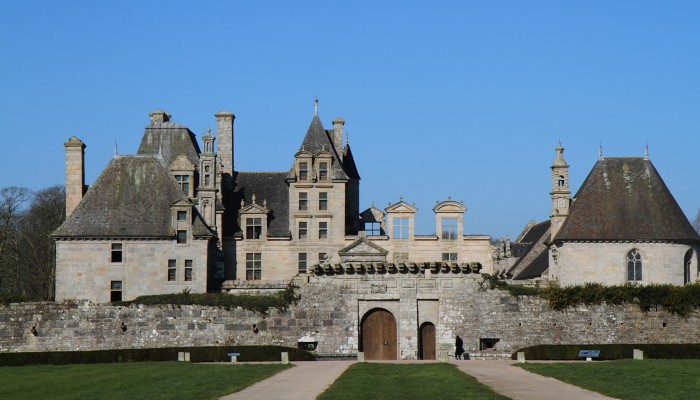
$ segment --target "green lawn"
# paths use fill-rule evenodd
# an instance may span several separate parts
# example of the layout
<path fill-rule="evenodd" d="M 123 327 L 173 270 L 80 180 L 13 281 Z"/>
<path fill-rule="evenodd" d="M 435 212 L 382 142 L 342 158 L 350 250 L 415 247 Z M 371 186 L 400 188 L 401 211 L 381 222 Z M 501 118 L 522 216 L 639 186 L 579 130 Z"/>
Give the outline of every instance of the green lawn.
<path fill-rule="evenodd" d="M 444 400 L 459 399 L 508 399 L 493 392 L 478 382 L 473 378 L 459 371 L 455 365 L 443 363 L 409 364 L 357 363 L 351 366 L 332 386 L 318 398 L 322 400 L 341 399 L 436 399 Z"/>
<path fill-rule="evenodd" d="M 527 370 L 543 375 L 549 376 L 591 390 L 613 397 L 632 400 L 647 399 L 697 399 L 700 395 L 700 360 L 647 360 L 626 360 L 606 362 L 571 363 L 536 363 L 516 364 Z"/>
<path fill-rule="evenodd" d="M 237 365 L 196 364 L 179 362 L 135 362 L 129 363 L 25 366 L 19 367 L 0 367 L 0 399 L 117 399 L 122 400 L 151 399 L 214 399 L 239 390 L 289 367 L 281 364 Z"/>

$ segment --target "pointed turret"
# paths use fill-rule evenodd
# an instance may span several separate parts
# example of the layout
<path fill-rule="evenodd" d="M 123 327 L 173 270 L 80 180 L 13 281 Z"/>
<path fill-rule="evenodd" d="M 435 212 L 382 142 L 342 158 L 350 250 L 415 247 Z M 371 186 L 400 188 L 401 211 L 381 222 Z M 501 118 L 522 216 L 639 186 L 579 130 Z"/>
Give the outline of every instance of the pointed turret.
<path fill-rule="evenodd" d="M 552 190 L 550 194 L 552 202 L 551 229 L 552 237 L 556 234 L 569 213 L 570 200 L 569 177 L 569 166 L 563 158 L 564 149 L 560 142 L 555 149 L 556 153 L 556 157 L 551 167 L 552 173 Z"/>

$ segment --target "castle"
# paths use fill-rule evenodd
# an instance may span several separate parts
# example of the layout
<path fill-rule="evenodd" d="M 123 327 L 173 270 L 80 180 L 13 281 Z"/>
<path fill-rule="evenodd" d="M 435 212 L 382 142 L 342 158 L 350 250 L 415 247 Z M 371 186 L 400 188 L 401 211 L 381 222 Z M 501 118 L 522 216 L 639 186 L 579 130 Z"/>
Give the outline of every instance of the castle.
<path fill-rule="evenodd" d="M 546 280 L 565 285 L 599 282 L 606 284 L 692 283 L 697 277 L 700 240 L 648 157 L 600 157 L 574 198 L 569 188 L 569 168 L 559 144 L 552 167 L 551 216 L 547 221 L 529 225 L 515 243 L 506 242 L 495 253 L 488 236 L 464 234 L 465 205 L 449 198 L 434 205 L 436 235 L 416 235 L 413 221 L 418 208 L 400 199 L 382 210 L 372 206 L 360 212 L 360 175 L 349 144 L 344 139 L 344 119 L 335 118 L 330 129 L 324 129 L 316 105 L 313 117 L 296 153 L 290 152 L 290 169 L 282 172 L 245 172 L 234 169 L 234 114 L 224 111 L 216 113 L 216 137 L 207 131 L 198 143 L 194 134 L 161 109 L 151 113 L 136 155 L 116 155 L 89 189 L 84 182 L 84 142 L 72 136 L 66 143 L 66 222 L 52 234 L 56 242 L 56 300 L 85 299 L 98 303 L 133 299 L 142 295 L 183 292 L 228 291 L 234 293 L 278 290 L 294 280 L 306 297 L 292 314 L 258 325 L 285 335 L 285 343 L 297 340 L 301 346 L 340 355 L 363 351 L 367 359 L 435 358 L 438 350 L 446 351 L 459 333 L 469 348 L 480 350 L 498 349 L 500 339 L 505 349 L 528 342 L 520 334 L 522 321 L 505 326 L 487 312 L 494 302 L 518 315 L 530 306 L 490 294 L 483 298 L 479 272 L 493 274 L 516 282 Z M 538 329 L 536 318 L 532 320 L 530 329 Z"/>

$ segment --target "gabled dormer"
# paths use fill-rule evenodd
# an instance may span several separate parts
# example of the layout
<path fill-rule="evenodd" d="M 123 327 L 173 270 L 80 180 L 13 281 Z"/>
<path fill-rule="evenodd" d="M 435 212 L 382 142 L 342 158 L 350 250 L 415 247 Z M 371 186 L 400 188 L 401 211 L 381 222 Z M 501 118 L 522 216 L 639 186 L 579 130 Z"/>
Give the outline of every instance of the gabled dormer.
<path fill-rule="evenodd" d="M 333 161 L 333 153 L 327 150 L 323 150 L 314 154 L 313 164 L 314 166 L 314 181 L 321 183 L 330 183 L 332 179 Z"/>
<path fill-rule="evenodd" d="M 373 206 L 364 211 L 360 214 L 362 225 L 363 223 L 363 230 L 367 236 L 381 236 L 386 235 L 386 230 L 384 218 L 385 217 L 385 213 Z"/>
<path fill-rule="evenodd" d="M 306 183 L 311 183 L 313 179 L 313 154 L 309 151 L 303 149 L 295 154 L 295 162 L 291 174 L 290 178 L 294 181 L 301 184 Z"/>
<path fill-rule="evenodd" d="M 414 206 L 409 204 L 402 200 L 389 206 L 385 209 L 387 216 L 387 230 L 391 239 L 398 240 L 413 240 L 415 228 L 415 213 L 419 210 Z"/>
<path fill-rule="evenodd" d="M 436 221 L 436 231 L 440 240 L 456 240 L 462 238 L 463 234 L 463 220 L 466 209 L 462 203 L 449 199 L 446 201 L 438 202 L 433 209 Z"/>
<path fill-rule="evenodd" d="M 195 184 L 194 179 L 195 165 L 190 161 L 186 155 L 182 154 L 175 157 L 169 168 L 171 174 L 185 195 L 189 198 L 194 197 L 194 186 Z"/>
<path fill-rule="evenodd" d="M 244 200 L 241 201 L 241 207 L 239 211 L 240 221 L 239 225 L 243 228 L 243 236 L 245 240 L 256 240 L 265 239 L 267 236 L 267 231 L 269 210 L 267 207 L 267 201 L 264 199 L 262 205 L 256 203 L 256 196 L 252 195 L 252 203 L 246 205 Z"/>
<path fill-rule="evenodd" d="M 173 230 L 173 234 L 178 244 L 187 244 L 189 240 L 193 217 L 192 212 L 192 203 L 183 199 L 171 204 L 171 218 Z"/>

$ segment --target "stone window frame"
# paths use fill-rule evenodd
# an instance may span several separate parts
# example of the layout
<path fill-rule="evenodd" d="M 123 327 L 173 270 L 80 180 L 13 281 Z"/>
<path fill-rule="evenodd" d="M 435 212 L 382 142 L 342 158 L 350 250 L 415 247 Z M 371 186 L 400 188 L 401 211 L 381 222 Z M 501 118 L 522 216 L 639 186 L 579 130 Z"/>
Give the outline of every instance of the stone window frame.
<path fill-rule="evenodd" d="M 194 281 L 194 260 L 188 259 L 186 259 L 185 262 L 184 269 L 184 273 L 183 277 L 185 282 L 190 282 Z"/>
<path fill-rule="evenodd" d="M 643 271 L 644 257 L 641 251 L 637 248 L 633 248 L 626 253 L 625 262 L 626 262 L 627 282 L 639 282 L 643 281 Z"/>
<path fill-rule="evenodd" d="M 298 273 L 307 273 L 308 269 L 308 254 L 306 253 L 298 253 Z"/>
<path fill-rule="evenodd" d="M 392 234 L 392 239 L 401 240 L 408 240 L 410 233 L 410 217 L 394 217 L 392 222 L 393 224 Z"/>
<path fill-rule="evenodd" d="M 123 281 L 119 280 L 112 280 L 114 281 L 110 281 L 110 302 L 122 301 L 123 297 Z"/>
<path fill-rule="evenodd" d="M 325 159 L 318 161 L 318 181 L 326 182 L 330 180 L 330 160 Z"/>
<path fill-rule="evenodd" d="M 261 217 L 246 217 L 246 226 L 245 224 L 246 230 L 245 239 L 254 240 L 261 239 L 263 235 L 263 226 Z"/>
<path fill-rule="evenodd" d="M 308 209 L 308 192 L 299 192 L 298 205 L 299 212 L 300 211 L 307 211 Z"/>
<path fill-rule="evenodd" d="M 441 220 L 441 240 L 457 240 L 459 232 L 458 228 L 459 224 L 459 219 L 456 217 L 442 217 Z"/>
<path fill-rule="evenodd" d="M 124 261 L 124 247 L 123 243 L 111 243 L 110 250 L 110 263 L 115 264 L 122 264 Z"/>
<path fill-rule="evenodd" d="M 329 199 L 328 192 L 319 192 L 319 194 L 318 207 L 319 211 L 327 211 L 328 209 L 329 203 Z"/>
<path fill-rule="evenodd" d="M 167 281 L 170 282 L 177 282 L 177 260 L 175 259 L 168 259 L 167 272 Z"/>
<path fill-rule="evenodd" d="M 310 163 L 311 162 L 304 160 L 306 161 L 299 161 L 298 164 L 298 181 L 309 181 L 310 175 L 309 167 Z"/>
<path fill-rule="evenodd" d="M 182 245 L 186 245 L 188 242 L 188 231 L 183 229 L 180 229 L 176 230 L 176 243 Z"/>
<path fill-rule="evenodd" d="M 179 221 L 187 221 L 187 211 L 181 210 L 177 210 L 176 213 L 176 220 Z"/>
<path fill-rule="evenodd" d="M 177 184 L 186 196 L 190 197 L 190 185 L 192 185 L 191 179 L 191 175 L 189 174 L 175 174 L 173 176 Z"/>
<path fill-rule="evenodd" d="M 246 253 L 246 280 L 262 280 L 262 253 Z"/>
<path fill-rule="evenodd" d="M 329 237 L 329 225 L 327 221 L 320 221 L 319 224 L 319 228 L 318 230 L 319 236 L 318 236 L 320 240 L 327 240 Z"/>
<path fill-rule="evenodd" d="M 299 221 L 298 224 L 298 239 L 307 239 L 308 237 L 308 233 L 309 225 L 307 221 Z"/>

